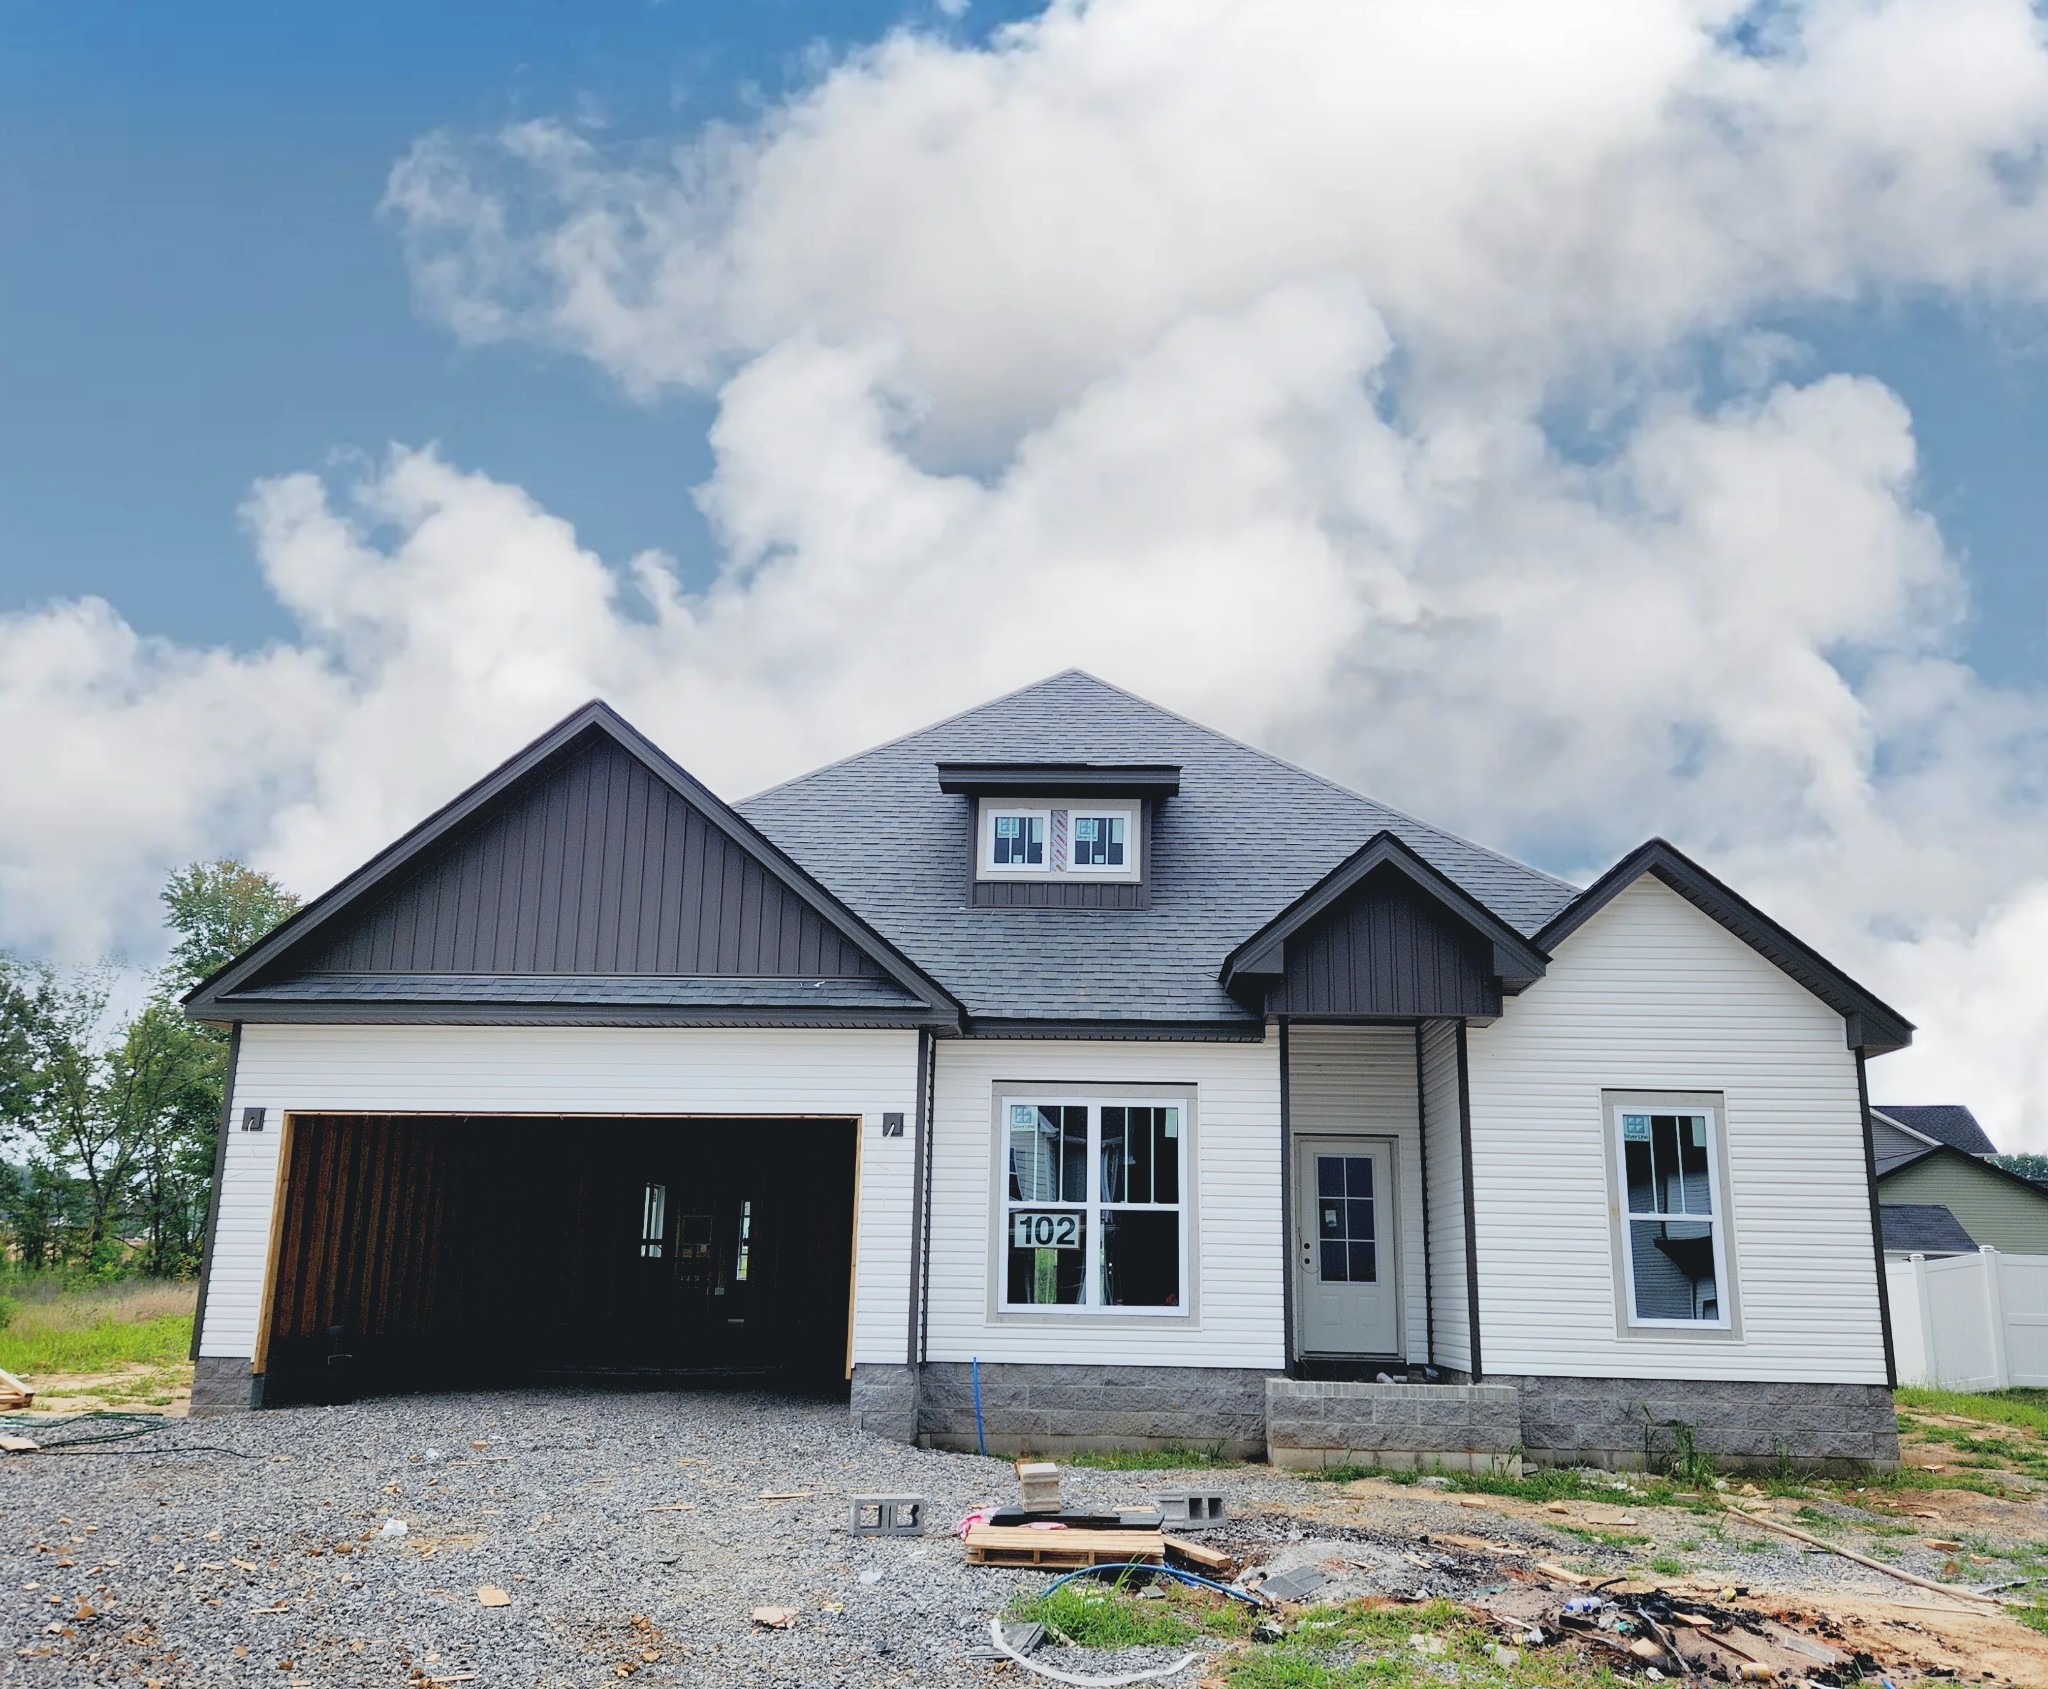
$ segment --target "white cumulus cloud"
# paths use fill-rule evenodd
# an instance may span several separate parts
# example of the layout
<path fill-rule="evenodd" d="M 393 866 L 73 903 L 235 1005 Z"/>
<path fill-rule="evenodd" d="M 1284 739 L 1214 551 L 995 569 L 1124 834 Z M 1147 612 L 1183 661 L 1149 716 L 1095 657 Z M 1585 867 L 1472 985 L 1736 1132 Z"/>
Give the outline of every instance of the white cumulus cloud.
<path fill-rule="evenodd" d="M 1073 662 L 1547 866 L 1588 873 L 1654 830 L 1695 852 L 1922 1022 L 1920 1046 L 1875 1070 L 1880 1093 L 1968 1099 L 2010 1146 L 2048 1147 L 2048 990 L 2032 978 L 2048 911 L 2048 705 L 1987 686 L 1955 657 L 1969 580 L 1919 499 L 1911 417 L 1882 384 L 1814 367 L 1777 325 L 1802 306 L 1913 294 L 2031 308 L 2048 272 L 2038 164 L 2048 137 L 2048 48 L 2022 0 L 1822 0 L 1749 9 L 1709 0 L 1300 0 L 1252 9 L 1200 0 L 1061 4 L 985 44 L 900 32 L 751 124 L 628 146 L 552 123 L 424 139 L 394 171 L 387 198 L 425 306 L 468 340 L 534 339 L 594 360 L 636 393 L 716 392 L 715 469 L 699 496 L 722 551 L 711 585 L 687 592 L 661 557 L 601 560 L 520 490 L 425 450 L 398 450 L 352 476 L 264 482 L 245 511 L 257 559 L 298 633 L 264 653 L 183 651 L 141 638 L 103 604 L 65 604 L 0 620 L 0 741 L 34 748 L 0 768 L 0 942 L 74 950 L 139 938 L 161 869 L 200 850 L 237 849 L 316 890 L 586 695 L 605 694 L 717 788 L 734 795 Z"/>

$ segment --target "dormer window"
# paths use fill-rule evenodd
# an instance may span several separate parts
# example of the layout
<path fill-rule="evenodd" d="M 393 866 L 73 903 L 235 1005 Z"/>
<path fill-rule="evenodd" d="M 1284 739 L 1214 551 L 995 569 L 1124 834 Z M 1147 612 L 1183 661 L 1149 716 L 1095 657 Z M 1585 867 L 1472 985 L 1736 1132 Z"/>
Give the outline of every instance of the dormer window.
<path fill-rule="evenodd" d="M 1026 810 L 990 805 L 985 812 L 986 845 L 983 854 L 983 865 L 987 869 L 1005 872 L 1043 872 L 1049 867 L 1045 840 L 1051 815 L 1044 810 Z"/>
<path fill-rule="evenodd" d="M 1044 808 L 999 798 L 982 799 L 978 877 L 984 880 L 1047 879 L 1070 875 L 1097 880 L 1138 880 L 1139 804 L 1108 803 L 1101 800 L 1046 800 Z"/>

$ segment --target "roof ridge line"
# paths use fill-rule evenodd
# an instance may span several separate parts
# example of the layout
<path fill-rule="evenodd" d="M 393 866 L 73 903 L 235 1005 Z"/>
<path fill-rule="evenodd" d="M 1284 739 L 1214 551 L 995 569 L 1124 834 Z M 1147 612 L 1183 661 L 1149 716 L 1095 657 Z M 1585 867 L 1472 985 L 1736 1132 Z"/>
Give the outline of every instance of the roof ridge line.
<path fill-rule="evenodd" d="M 1079 675 L 1106 686 L 1110 684 L 1080 668 L 1071 666 L 1008 691 L 826 762 L 733 801 L 735 807 L 787 789 L 884 750 L 888 750 L 986 709 L 1006 702 L 1071 675 Z"/>
<path fill-rule="evenodd" d="M 1299 763 L 1199 721 L 1084 670 L 1074 669 L 1065 672 L 1082 674 L 1102 686 L 1188 726 L 1321 785 L 1345 797 L 1374 806 L 1411 825 L 1540 876 L 1575 894 L 1585 888 L 1496 849 L 1441 827 Z"/>

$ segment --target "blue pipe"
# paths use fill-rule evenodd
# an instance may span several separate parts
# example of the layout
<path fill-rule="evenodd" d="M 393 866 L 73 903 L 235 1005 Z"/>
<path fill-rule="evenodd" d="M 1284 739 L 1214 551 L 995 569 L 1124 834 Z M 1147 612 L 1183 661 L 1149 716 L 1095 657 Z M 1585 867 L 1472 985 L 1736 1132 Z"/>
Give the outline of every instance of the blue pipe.
<path fill-rule="evenodd" d="M 986 1445 L 983 1422 L 981 1394 L 979 1382 L 978 1357 L 971 1357 L 971 1373 L 976 1424 L 978 1452 L 985 1456 L 988 1452 Z"/>
<path fill-rule="evenodd" d="M 1259 1608 L 1268 1607 L 1270 1602 L 1246 1590 L 1205 1578 L 1171 1565 L 1151 1562 L 1126 1562 L 1094 1565 L 1067 1573 L 1055 1579 L 1041 1594 L 1048 1596 L 1066 1583 L 1110 1571 L 1138 1571 L 1175 1578 L 1184 1583 L 1212 1590 Z"/>

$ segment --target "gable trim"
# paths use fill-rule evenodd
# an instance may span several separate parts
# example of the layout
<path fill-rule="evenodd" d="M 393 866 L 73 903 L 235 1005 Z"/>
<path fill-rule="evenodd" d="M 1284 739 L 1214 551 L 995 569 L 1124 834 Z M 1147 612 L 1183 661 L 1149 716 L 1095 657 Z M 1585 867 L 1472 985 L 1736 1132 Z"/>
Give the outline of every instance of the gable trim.
<path fill-rule="evenodd" d="M 1652 838 L 1618 861 L 1537 933 L 1535 943 L 1550 952 L 1637 880 L 1649 874 L 1736 936 L 1793 980 L 1844 1017 L 1847 1047 L 1876 1055 L 1910 1045 L 1915 1025 L 1715 876 L 1661 838 Z"/>
<path fill-rule="evenodd" d="M 1549 961 L 1545 948 L 1516 931 L 1418 854 L 1389 829 L 1382 830 L 1226 956 L 1218 977 L 1227 990 L 1285 973 L 1285 945 L 1375 872 L 1388 869 L 1401 876 L 1415 893 L 1493 945 L 1493 969 L 1504 991 L 1513 995 L 1543 976 Z"/>
<path fill-rule="evenodd" d="M 294 914 L 264 938 L 201 981 L 180 1000 L 189 1018 L 227 1022 L 254 1017 L 235 996 L 264 969 L 348 910 L 358 907 L 452 832 L 588 732 L 602 733 L 644 766 L 780 884 L 850 942 L 891 980 L 918 1001 L 919 1023 L 957 1032 L 964 1013 L 955 999 L 743 817 L 704 786 L 600 699 L 581 706 Z"/>

